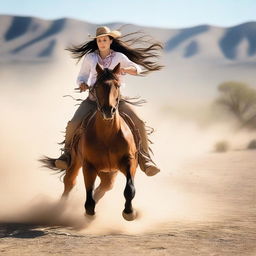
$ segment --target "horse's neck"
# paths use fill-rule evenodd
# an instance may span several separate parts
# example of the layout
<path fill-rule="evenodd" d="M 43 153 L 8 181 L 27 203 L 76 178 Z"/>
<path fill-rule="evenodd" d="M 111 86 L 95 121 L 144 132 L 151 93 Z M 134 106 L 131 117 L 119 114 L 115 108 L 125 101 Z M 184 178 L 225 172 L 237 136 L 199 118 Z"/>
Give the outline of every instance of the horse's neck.
<path fill-rule="evenodd" d="M 119 131 L 121 129 L 121 125 L 120 116 L 118 110 L 117 110 L 114 116 L 113 120 L 104 120 L 101 113 L 98 110 L 96 114 L 95 124 L 97 136 L 102 140 L 107 141 L 111 140 Z"/>

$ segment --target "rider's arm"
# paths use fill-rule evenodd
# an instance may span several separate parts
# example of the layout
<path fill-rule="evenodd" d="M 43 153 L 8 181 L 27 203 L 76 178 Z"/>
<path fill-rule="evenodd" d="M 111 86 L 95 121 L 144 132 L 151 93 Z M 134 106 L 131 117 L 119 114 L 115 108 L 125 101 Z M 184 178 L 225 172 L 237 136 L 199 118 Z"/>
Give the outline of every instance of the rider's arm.
<path fill-rule="evenodd" d="M 132 66 L 131 67 L 121 68 L 121 74 L 126 74 L 127 73 L 131 75 L 137 75 L 138 73 L 136 68 Z"/>
<path fill-rule="evenodd" d="M 91 68 L 90 62 L 91 62 L 90 56 L 88 53 L 84 58 L 81 66 L 80 71 L 77 78 L 77 84 L 80 88 L 81 86 L 79 85 L 86 84 L 87 86 L 87 82 L 90 74 Z"/>
<path fill-rule="evenodd" d="M 121 53 L 120 54 L 121 70 L 121 74 L 123 74 L 127 73 L 132 75 L 136 75 L 140 74 L 142 70 L 139 65 L 138 65 L 130 60 L 127 56 Z"/>

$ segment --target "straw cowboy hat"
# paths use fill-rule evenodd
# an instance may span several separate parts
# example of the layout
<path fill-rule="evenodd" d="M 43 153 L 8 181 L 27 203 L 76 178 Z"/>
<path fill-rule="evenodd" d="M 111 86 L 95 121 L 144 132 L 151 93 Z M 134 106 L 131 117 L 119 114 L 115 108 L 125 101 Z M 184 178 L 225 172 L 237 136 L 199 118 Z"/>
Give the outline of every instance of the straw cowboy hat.
<path fill-rule="evenodd" d="M 106 36 L 108 35 L 114 38 L 120 37 L 121 36 L 121 32 L 120 32 L 116 30 L 111 31 L 107 26 L 101 26 L 103 27 L 98 27 L 96 31 L 96 36 L 87 35 L 89 36 L 89 37 L 94 39 L 102 36 Z"/>

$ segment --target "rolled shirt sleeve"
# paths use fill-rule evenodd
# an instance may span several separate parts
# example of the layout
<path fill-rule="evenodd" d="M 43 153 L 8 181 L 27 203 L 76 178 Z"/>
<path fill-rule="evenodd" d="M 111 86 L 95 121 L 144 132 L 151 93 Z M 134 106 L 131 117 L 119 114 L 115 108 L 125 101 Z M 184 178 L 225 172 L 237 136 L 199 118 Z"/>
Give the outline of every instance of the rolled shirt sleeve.
<path fill-rule="evenodd" d="M 140 74 L 142 71 L 141 67 L 137 64 L 133 62 L 125 55 L 121 53 L 120 52 L 120 57 L 121 67 L 125 68 L 130 67 L 131 67 L 131 66 L 136 68 L 137 72 L 137 74 Z"/>
<path fill-rule="evenodd" d="M 78 86 L 83 83 L 87 83 L 90 75 L 91 69 L 91 61 L 90 57 L 91 58 L 90 54 L 89 54 L 85 56 L 82 63 L 79 74 L 78 73 L 77 82 Z"/>

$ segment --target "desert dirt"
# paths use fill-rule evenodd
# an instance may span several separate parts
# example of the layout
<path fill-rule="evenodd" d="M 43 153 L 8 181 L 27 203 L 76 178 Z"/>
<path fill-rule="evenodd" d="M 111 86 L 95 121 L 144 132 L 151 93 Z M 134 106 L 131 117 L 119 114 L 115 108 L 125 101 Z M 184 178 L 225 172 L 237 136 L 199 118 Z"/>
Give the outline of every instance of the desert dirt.
<path fill-rule="evenodd" d="M 97 217 L 86 224 L 83 221 L 82 210 L 71 218 L 66 217 L 60 221 L 55 217 L 44 219 L 31 217 L 35 212 L 24 218 L 11 217 L 1 221 L 0 228 L 0 256 L 33 255 L 148 255 L 201 255 L 214 256 L 221 255 L 225 256 L 232 255 L 256 255 L 256 151 L 243 150 L 223 153 L 206 153 L 184 162 L 174 174 L 153 178 L 147 183 L 148 187 L 154 178 L 155 183 L 161 183 L 164 189 L 175 188 L 172 193 L 177 195 L 173 197 L 165 191 L 155 191 L 156 200 L 152 197 L 151 212 L 151 217 L 147 215 L 143 216 L 143 204 L 139 204 L 142 217 L 134 222 L 126 222 L 116 223 L 110 219 L 110 223 L 101 229 L 101 223 L 97 223 Z M 41 211 L 42 215 L 49 214 L 53 208 Z M 157 219 L 152 218 L 154 213 L 162 212 Z M 77 216 L 81 219 L 77 222 L 72 220 Z M 150 201 L 151 194 L 144 200 Z M 121 218 L 119 212 L 116 219 Z M 143 223 L 143 218 L 149 220 Z M 154 183 L 152 183 L 152 189 L 154 190 Z M 175 211 L 169 210 L 173 208 L 177 209 Z M 161 206 L 163 203 L 167 208 Z M 99 212 L 104 210 L 98 208 Z M 93 229 L 97 225 L 97 230 Z M 166 211 L 165 215 L 162 211 Z"/>
<path fill-rule="evenodd" d="M 189 117 L 192 112 L 197 114 L 204 109 L 204 102 L 197 107 L 194 103 L 216 93 L 216 85 L 226 79 L 241 78 L 242 72 L 246 82 L 254 79 L 247 64 L 243 69 L 238 65 L 239 73 L 232 64 L 231 70 L 217 68 L 218 73 L 213 72 L 213 66 L 197 63 L 191 67 L 168 57 L 172 64 L 172 74 L 168 71 L 168 79 L 163 75 L 152 77 L 142 81 L 139 77 L 128 79 L 125 95 L 145 95 L 149 100 L 149 104 L 141 110 L 149 124 L 157 128 L 154 151 L 162 172 L 155 177 L 148 178 L 138 170 L 135 181 L 136 191 L 134 206 L 139 213 L 139 218 L 131 223 L 122 220 L 124 180 L 118 177 L 113 191 L 109 192 L 97 206 L 95 219 L 88 219 L 83 215 L 85 194 L 81 174 L 66 206 L 58 202 L 64 186 L 57 176 L 39 168 L 37 160 L 41 155 L 58 156 L 59 152 L 56 143 L 62 141 L 65 126 L 77 107 L 72 99 L 61 96 L 71 94 L 78 98 L 84 96 L 74 94 L 73 89 L 78 70 L 68 56 L 57 63 L 39 65 L 20 63 L 2 64 L 0 69 L 2 82 L 0 106 L 3 112 L 0 116 L 1 125 L 0 146 L 0 256 L 55 255 L 162 255 L 185 256 L 189 255 L 226 256 L 256 256 L 256 151 L 239 150 L 222 153 L 209 153 L 215 143 L 223 139 L 239 143 L 233 148 L 240 148 L 240 138 L 245 150 L 248 141 L 255 138 L 256 134 L 240 134 L 216 127 L 202 129 Z M 173 101 L 181 102 L 183 98 L 190 113 L 173 109 Z M 167 85 L 157 92 L 164 94 L 156 97 L 155 82 L 162 83 Z M 225 126 L 231 124 L 230 120 L 225 120 Z M 161 108 L 169 110 L 161 114 Z M 193 102 L 187 104 L 188 98 Z"/>

